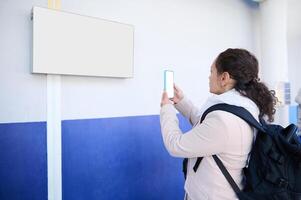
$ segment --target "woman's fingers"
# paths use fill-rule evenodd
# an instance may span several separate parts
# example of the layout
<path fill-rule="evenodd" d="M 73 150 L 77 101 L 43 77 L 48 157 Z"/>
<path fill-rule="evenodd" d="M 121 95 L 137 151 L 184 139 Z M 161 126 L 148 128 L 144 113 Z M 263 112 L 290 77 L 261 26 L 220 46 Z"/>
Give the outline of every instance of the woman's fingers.
<path fill-rule="evenodd" d="M 174 91 L 176 95 L 182 96 L 183 92 L 182 91 L 178 86 L 174 84 Z"/>
<path fill-rule="evenodd" d="M 177 85 L 175 83 L 173 86 L 175 91 L 176 90 L 177 91 L 179 89 Z"/>
<path fill-rule="evenodd" d="M 174 85 L 174 95 L 175 95 L 173 99 L 173 102 L 176 104 L 183 99 L 183 93 L 181 89 L 175 84 Z"/>
<path fill-rule="evenodd" d="M 176 93 L 182 92 L 181 91 L 181 90 L 178 86 L 174 84 L 174 89 Z"/>

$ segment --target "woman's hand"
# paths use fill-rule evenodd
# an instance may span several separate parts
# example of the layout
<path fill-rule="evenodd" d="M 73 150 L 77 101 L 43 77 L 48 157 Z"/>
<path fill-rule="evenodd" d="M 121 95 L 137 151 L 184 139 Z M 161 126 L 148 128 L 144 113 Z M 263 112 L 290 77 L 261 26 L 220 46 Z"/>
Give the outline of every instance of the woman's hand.
<path fill-rule="evenodd" d="M 181 101 L 184 97 L 183 91 L 178 87 L 174 84 L 174 97 L 171 99 L 169 99 L 166 91 L 164 91 L 162 96 L 161 103 L 161 108 L 163 105 L 170 104 L 176 104 Z"/>
<path fill-rule="evenodd" d="M 172 104 L 172 100 L 171 102 L 170 99 L 169 99 L 166 91 L 164 91 L 162 95 L 161 103 L 161 107 L 167 104 Z"/>
<path fill-rule="evenodd" d="M 174 95 L 173 102 L 176 104 L 181 101 L 184 97 L 183 91 L 178 87 L 174 84 Z"/>

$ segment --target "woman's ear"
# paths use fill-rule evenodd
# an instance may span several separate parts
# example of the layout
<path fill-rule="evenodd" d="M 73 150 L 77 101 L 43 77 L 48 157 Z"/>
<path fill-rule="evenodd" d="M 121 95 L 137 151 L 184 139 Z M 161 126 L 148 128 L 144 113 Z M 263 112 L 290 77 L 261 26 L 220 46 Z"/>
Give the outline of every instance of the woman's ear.
<path fill-rule="evenodd" d="M 221 76 L 221 80 L 222 84 L 223 87 L 227 85 L 231 82 L 231 78 L 229 73 L 227 72 L 223 72 Z"/>
<path fill-rule="evenodd" d="M 236 83 L 236 80 L 232 78 L 231 77 L 229 73 L 227 72 L 225 72 L 223 73 L 221 78 L 222 78 L 221 82 L 223 87 L 225 87 L 230 88 L 230 89 L 234 87 Z"/>

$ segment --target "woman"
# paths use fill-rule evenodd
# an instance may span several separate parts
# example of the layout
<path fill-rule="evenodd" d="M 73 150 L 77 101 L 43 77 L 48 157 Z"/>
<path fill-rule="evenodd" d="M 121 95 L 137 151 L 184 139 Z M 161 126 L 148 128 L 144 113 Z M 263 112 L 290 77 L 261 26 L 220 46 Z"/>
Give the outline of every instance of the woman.
<path fill-rule="evenodd" d="M 237 199 L 236 195 L 216 164 L 211 155 L 217 155 L 221 160 L 241 189 L 243 186 L 242 180 L 243 176 L 242 169 L 246 166 L 252 143 L 256 134 L 254 129 L 248 125 L 245 121 L 230 113 L 223 111 L 214 111 L 208 114 L 203 122 L 199 124 L 199 119 L 204 111 L 211 106 L 218 103 L 225 103 L 243 107 L 249 111 L 257 120 L 260 117 L 266 117 L 269 121 L 273 121 L 273 116 L 275 112 L 274 108 L 276 101 L 273 91 L 270 91 L 264 84 L 259 81 L 258 74 L 258 62 L 256 58 L 246 50 L 242 49 L 229 49 L 219 54 L 211 67 L 211 73 L 209 79 L 209 88 L 213 96 L 209 98 L 201 110 L 195 107 L 187 98 L 179 88 L 175 86 L 175 95 L 173 100 L 169 100 L 166 93 L 163 92 L 161 104 L 160 120 L 163 139 L 166 148 L 171 155 L 177 157 L 188 158 L 188 164 L 187 177 L 185 183 L 185 199 L 192 200 L 204 200 L 208 199 L 217 200 L 232 200 Z M 188 119 L 194 127 L 189 131 L 183 134 L 179 128 L 178 121 L 174 107 Z M 196 161 L 197 157 L 204 157 L 197 171 L 193 172 L 193 167 Z"/>

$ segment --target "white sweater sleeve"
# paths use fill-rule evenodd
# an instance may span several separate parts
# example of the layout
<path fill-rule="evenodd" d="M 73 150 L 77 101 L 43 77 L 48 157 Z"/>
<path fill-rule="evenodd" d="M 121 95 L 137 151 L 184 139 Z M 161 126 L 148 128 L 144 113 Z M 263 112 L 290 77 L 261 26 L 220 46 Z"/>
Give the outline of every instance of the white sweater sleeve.
<path fill-rule="evenodd" d="M 175 103 L 175 108 L 190 121 L 191 124 L 194 125 L 199 121 L 201 116 L 200 115 L 200 109 L 194 105 L 193 104 L 188 98 L 184 96 L 184 97 L 181 101 L 176 104 Z"/>
<path fill-rule="evenodd" d="M 169 104 L 165 105 L 161 108 L 160 116 L 161 130 L 164 144 L 170 155 L 177 157 L 185 157 L 190 158 L 197 157 L 208 156 L 220 153 L 226 148 L 228 140 L 229 126 L 223 118 L 227 118 L 227 113 L 223 111 L 216 111 L 209 113 L 203 122 L 184 134 L 182 132 L 179 127 L 179 122 L 173 105 Z"/>

